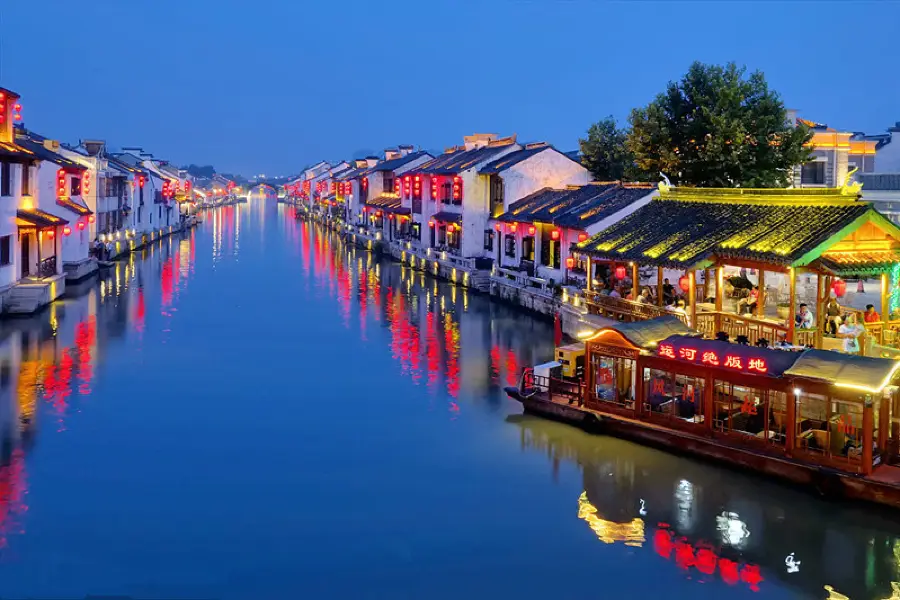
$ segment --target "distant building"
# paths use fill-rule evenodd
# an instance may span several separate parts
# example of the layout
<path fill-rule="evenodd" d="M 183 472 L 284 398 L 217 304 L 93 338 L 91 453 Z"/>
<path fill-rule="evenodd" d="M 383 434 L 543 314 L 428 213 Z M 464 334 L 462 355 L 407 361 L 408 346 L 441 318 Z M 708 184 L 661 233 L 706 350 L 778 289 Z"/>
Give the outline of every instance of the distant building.
<path fill-rule="evenodd" d="M 813 137 L 808 144 L 811 151 L 812 160 L 796 168 L 794 175 L 794 186 L 803 188 L 808 187 L 840 187 L 846 182 L 848 172 L 855 168 L 861 173 L 875 172 L 876 148 L 877 142 L 862 135 L 847 131 L 838 131 L 823 124 L 795 117 L 795 122 L 807 125 L 813 132 Z"/>

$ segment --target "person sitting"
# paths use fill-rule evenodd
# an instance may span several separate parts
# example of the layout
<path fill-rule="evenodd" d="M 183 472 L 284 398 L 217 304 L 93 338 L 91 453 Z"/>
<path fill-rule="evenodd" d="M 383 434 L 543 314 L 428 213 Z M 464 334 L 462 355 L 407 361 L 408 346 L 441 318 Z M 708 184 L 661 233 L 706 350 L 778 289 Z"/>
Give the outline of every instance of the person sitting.
<path fill-rule="evenodd" d="M 740 298 L 737 303 L 737 313 L 742 314 L 746 311 L 752 314 L 755 312 L 758 302 L 759 294 L 759 290 L 758 286 L 754 285 L 751 290 L 742 290 Z"/>
<path fill-rule="evenodd" d="M 836 336 L 837 331 L 841 324 L 841 307 L 832 292 L 832 294 L 825 307 L 826 325 L 826 332 Z"/>
<path fill-rule="evenodd" d="M 871 304 L 867 304 L 864 316 L 864 322 L 869 323 L 880 322 L 881 318 L 879 314 L 875 310 L 874 306 Z"/>
<path fill-rule="evenodd" d="M 619 286 L 615 286 L 617 287 L 612 288 L 608 295 L 609 295 L 610 298 L 622 298 L 621 289 Z"/>
<path fill-rule="evenodd" d="M 666 306 L 666 308 L 664 309 L 677 315 L 683 315 L 685 318 L 685 322 L 690 326 L 684 300 L 679 299 L 676 303 Z"/>
<path fill-rule="evenodd" d="M 645 287 L 642 291 L 637 301 L 642 304 L 653 304 L 653 301 L 651 295 L 650 289 Z"/>
<path fill-rule="evenodd" d="M 807 304 L 801 303 L 799 308 L 799 312 L 795 315 L 795 324 L 798 329 L 813 329 L 815 326 L 815 318 L 813 314 L 809 309 Z"/>

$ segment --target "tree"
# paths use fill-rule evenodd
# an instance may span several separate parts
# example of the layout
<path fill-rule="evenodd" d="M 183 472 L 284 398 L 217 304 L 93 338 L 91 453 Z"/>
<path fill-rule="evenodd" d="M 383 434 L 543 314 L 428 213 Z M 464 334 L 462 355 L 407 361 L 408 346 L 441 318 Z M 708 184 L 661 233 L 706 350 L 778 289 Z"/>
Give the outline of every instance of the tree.
<path fill-rule="evenodd" d="M 787 113 L 780 96 L 769 88 L 762 73 L 757 71 L 744 78 L 746 69 L 731 63 L 723 67 L 695 62 L 679 82 L 670 82 L 665 93 L 659 94 L 647 107 L 632 110 L 626 144 L 638 167 L 650 173 L 664 173 L 675 184 L 705 187 L 784 187 L 791 184 L 795 167 L 810 159 L 809 149 L 803 145 L 811 139 L 812 133 L 805 125 L 788 123 Z"/>
<path fill-rule="evenodd" d="M 200 166 L 191 163 L 190 165 L 181 167 L 182 170 L 186 170 L 192 177 L 208 178 L 212 178 L 216 173 L 215 169 L 212 165 Z"/>
<path fill-rule="evenodd" d="M 625 145 L 626 137 L 626 132 L 618 128 L 616 121 L 611 115 L 589 127 L 586 139 L 579 139 L 580 150 L 582 157 L 582 163 L 593 175 L 597 180 L 604 181 L 619 180 L 625 176 L 627 167 L 633 164 L 633 158 Z"/>

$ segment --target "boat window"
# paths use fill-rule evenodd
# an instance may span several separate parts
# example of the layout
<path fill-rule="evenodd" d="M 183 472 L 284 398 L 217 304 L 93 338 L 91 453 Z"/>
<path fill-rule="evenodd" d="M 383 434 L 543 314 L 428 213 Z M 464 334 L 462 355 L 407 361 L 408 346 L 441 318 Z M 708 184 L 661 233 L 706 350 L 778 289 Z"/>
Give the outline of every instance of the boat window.
<path fill-rule="evenodd" d="M 634 359 L 620 358 L 593 354 L 591 357 L 592 379 L 594 383 L 594 395 L 599 402 L 612 403 L 630 409 L 634 409 L 634 383 L 635 363 Z"/>
<path fill-rule="evenodd" d="M 802 393 L 797 397 L 796 447 L 811 453 L 826 454 L 829 446 L 828 412 L 829 406 L 827 397 L 822 395 Z"/>
<path fill-rule="evenodd" d="M 863 447 L 863 414 L 864 408 L 861 402 L 847 401 L 816 394 L 801 393 L 797 397 L 798 409 L 796 447 L 802 451 L 840 461 L 855 463 L 861 462 Z"/>
<path fill-rule="evenodd" d="M 645 391 L 644 410 L 652 416 L 661 416 L 696 423 L 702 423 L 704 419 L 702 410 L 704 394 L 705 380 L 701 378 L 684 375 L 656 369 L 644 368 L 644 387 Z"/>
<path fill-rule="evenodd" d="M 786 414 L 786 395 L 782 392 L 737 385 L 718 379 L 715 383 L 714 402 L 714 430 L 726 433 L 730 432 L 779 446 L 784 446 L 787 431 Z"/>

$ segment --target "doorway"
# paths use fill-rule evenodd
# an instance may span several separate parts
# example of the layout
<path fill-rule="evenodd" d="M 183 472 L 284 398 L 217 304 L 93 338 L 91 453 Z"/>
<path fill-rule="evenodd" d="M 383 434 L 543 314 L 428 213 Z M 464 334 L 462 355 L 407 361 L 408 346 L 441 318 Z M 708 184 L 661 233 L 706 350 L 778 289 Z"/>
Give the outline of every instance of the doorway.
<path fill-rule="evenodd" d="M 21 256 L 21 277 L 23 278 L 30 275 L 30 234 L 25 234 L 20 238 Z"/>

